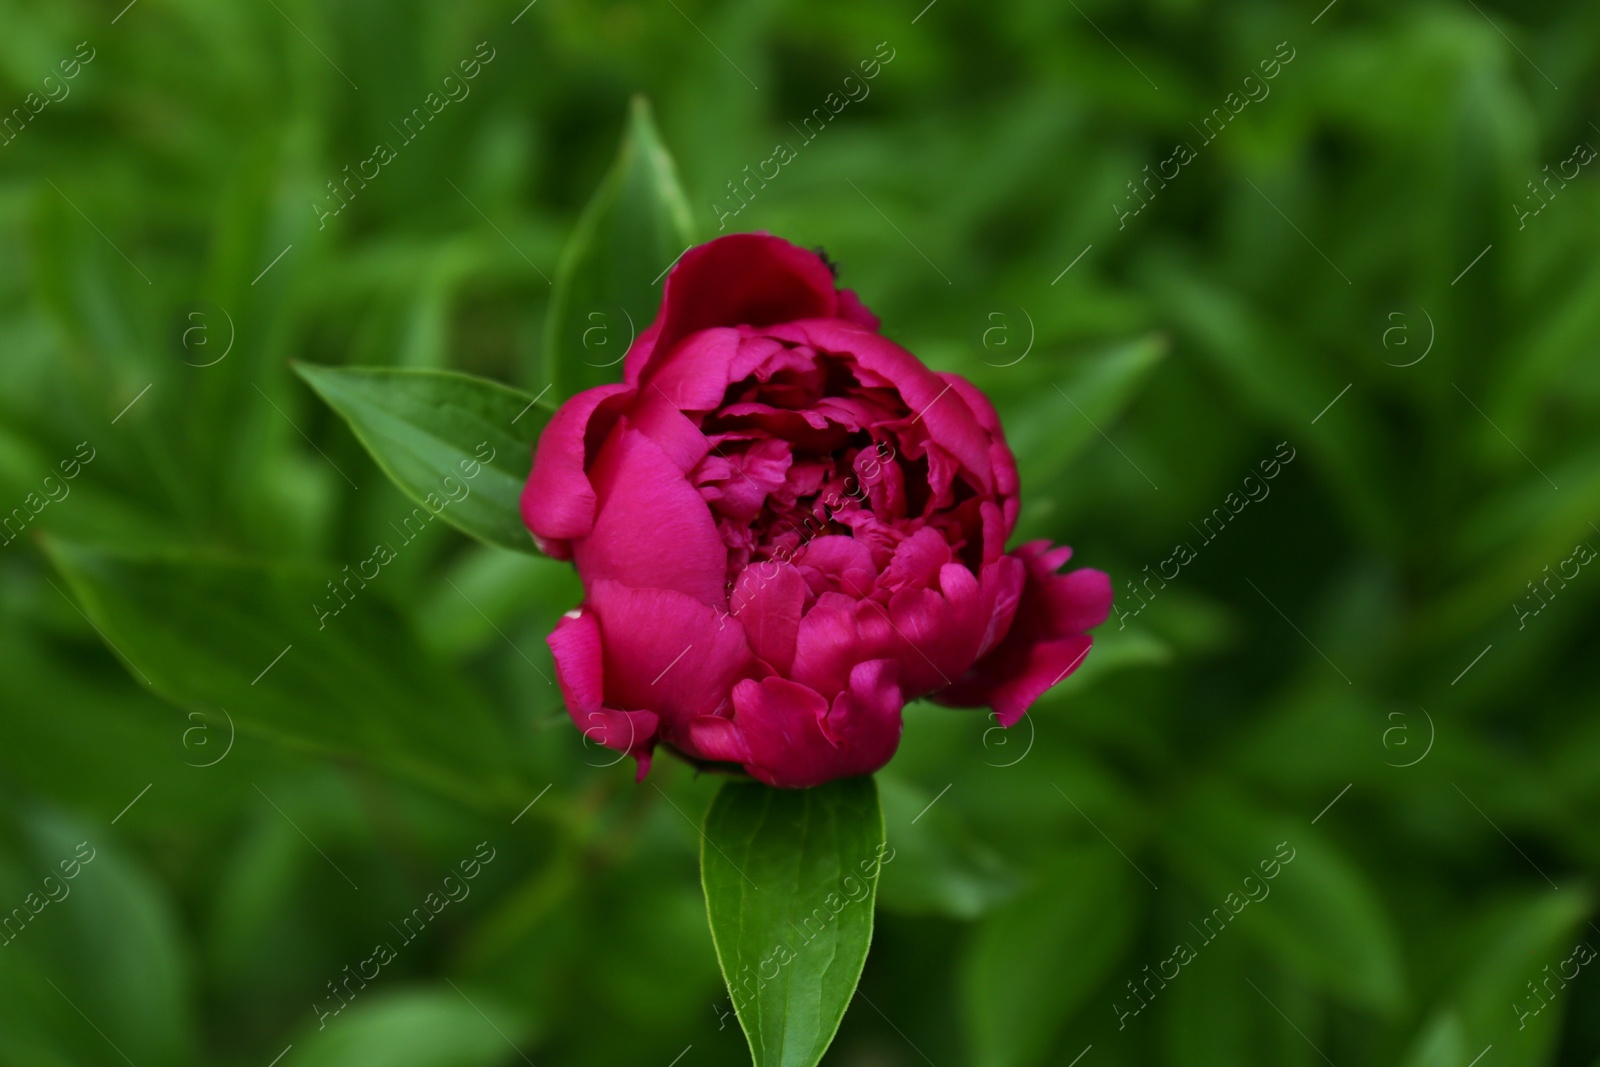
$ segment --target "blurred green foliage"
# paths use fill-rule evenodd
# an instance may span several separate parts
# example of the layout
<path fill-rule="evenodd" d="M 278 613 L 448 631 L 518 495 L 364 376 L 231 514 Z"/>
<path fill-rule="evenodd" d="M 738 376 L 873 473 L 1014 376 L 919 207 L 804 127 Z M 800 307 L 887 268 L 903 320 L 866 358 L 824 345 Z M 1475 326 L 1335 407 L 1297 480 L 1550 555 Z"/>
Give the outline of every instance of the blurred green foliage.
<path fill-rule="evenodd" d="M 865 979 L 827 1063 L 1056 1064 L 1238 1063 L 1455 1065 L 1590 1064 L 1600 1057 L 1600 977 L 1548 980 L 1595 929 L 1600 720 L 1593 716 L 1597 574 L 1574 547 L 1600 543 L 1600 196 L 1575 144 L 1600 145 L 1594 97 L 1600 13 L 1590 4 L 1054 2 L 484 4 L 3 0 L 0 20 L 0 698 L 7 712 L 0 752 L 0 908 L 13 917 L 0 957 L 0 1063 L 268 1064 L 441 1064 L 749 1062 L 718 975 L 696 872 L 697 824 L 716 784 L 663 756 L 643 787 L 565 720 L 542 638 L 580 593 L 567 568 L 429 524 L 324 628 L 311 606 L 412 512 L 346 427 L 292 372 L 288 362 L 468 370 L 537 395 L 550 383 L 545 339 L 626 345 L 625 323 L 546 325 L 560 249 L 610 165 L 635 92 L 651 99 L 701 239 L 744 191 L 736 222 L 826 249 L 896 340 L 991 392 L 1023 465 L 1023 535 L 1066 541 L 1117 581 L 1119 610 L 1084 667 L 1007 734 L 981 715 L 913 707 L 901 755 L 880 778 L 891 846 Z M 370 982 L 335 987 L 484 840 L 497 858 Z M 1202 925 L 1285 843 L 1296 856 L 1210 940 Z M 782 142 L 795 153 L 773 179 L 746 183 Z M 96 857 L 64 883 L 58 867 L 85 841 Z M 1154 980 L 1180 942 L 1193 946 L 1176 979 Z M 1283 441 L 1295 459 L 1262 478 Z"/>

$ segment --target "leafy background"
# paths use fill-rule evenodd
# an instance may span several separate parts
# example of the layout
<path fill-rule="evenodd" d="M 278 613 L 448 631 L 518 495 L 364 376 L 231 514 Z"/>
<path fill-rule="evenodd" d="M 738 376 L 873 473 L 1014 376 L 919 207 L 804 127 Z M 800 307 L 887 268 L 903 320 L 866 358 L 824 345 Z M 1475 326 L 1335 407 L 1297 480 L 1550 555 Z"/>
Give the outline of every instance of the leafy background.
<path fill-rule="evenodd" d="M 663 758 L 642 787 L 564 720 L 542 638 L 580 592 L 566 568 L 431 526 L 322 630 L 310 605 L 411 509 L 288 362 L 462 369 L 540 393 L 551 283 L 562 245 L 613 156 L 633 93 L 652 99 L 702 238 L 712 236 L 727 184 L 790 141 L 799 153 L 732 223 L 824 247 L 900 342 L 992 392 L 1023 464 L 1025 534 L 1064 540 L 1115 578 L 1128 625 L 1108 624 L 1086 666 L 1006 736 L 981 716 L 913 707 L 901 756 L 880 777 L 891 845 L 872 957 L 828 1063 L 1009 1065 L 1100 1064 L 1592 1064 L 1600 1054 L 1600 982 L 1588 967 L 1520 1030 L 1516 1010 L 1594 927 L 1600 721 L 1594 717 L 1595 573 L 1530 591 L 1600 531 L 1599 201 L 1590 169 L 1535 200 L 1527 185 L 1592 143 L 1600 13 L 1590 4 L 1057 2 L 535 4 L 152 0 L 36 5 L 0 3 L 0 104 L 12 109 L 85 40 L 95 58 L 0 151 L 0 509 L 21 506 L 83 441 L 95 457 L 0 553 L 1 909 L 17 907 L 82 840 L 96 851 L 72 885 L 0 951 L 0 1061 L 18 1064 L 404 1064 L 749 1062 L 718 978 L 696 871 L 697 824 L 716 785 Z M 324 229 L 311 204 L 485 40 L 496 58 Z M 312 1007 L 484 840 L 495 860 L 324 1029 Z M 1119 1030 L 1117 1004 L 1282 841 L 1296 856 L 1255 902 Z M 812 143 L 791 130 L 883 42 L 895 57 Z M 1295 58 L 1209 145 L 1193 129 L 1283 43 Z M 1193 532 L 1283 441 L 1296 457 L 1210 544 Z M 1128 185 L 1182 142 L 1197 154 L 1136 216 Z M 1183 541 L 1198 553 L 1144 608 L 1127 583 Z M 588 362 L 611 360 L 627 336 L 608 307 Z"/>

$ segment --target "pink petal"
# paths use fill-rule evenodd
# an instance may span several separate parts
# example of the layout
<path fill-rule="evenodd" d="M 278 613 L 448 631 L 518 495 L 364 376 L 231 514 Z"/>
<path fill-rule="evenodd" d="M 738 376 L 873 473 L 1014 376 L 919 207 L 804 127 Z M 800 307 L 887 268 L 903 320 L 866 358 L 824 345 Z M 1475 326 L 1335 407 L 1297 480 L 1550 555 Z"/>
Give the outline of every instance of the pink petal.
<path fill-rule="evenodd" d="M 876 661 L 858 665 L 851 675 L 848 690 L 831 703 L 810 688 L 782 678 L 743 681 L 734 689 L 734 721 L 750 754 L 745 769 L 757 779 L 780 788 L 807 788 L 836 778 L 871 773 L 888 761 L 897 747 L 901 729 L 901 701 L 892 662 Z"/>
<path fill-rule="evenodd" d="M 849 747 L 865 769 L 852 773 L 868 773 L 887 762 L 897 747 L 902 725 L 901 715 L 905 702 L 897 682 L 898 668 L 894 660 L 880 659 L 859 663 L 852 671 L 848 688 L 835 697 L 828 714 L 820 723 L 825 735 L 836 745 Z"/>
<path fill-rule="evenodd" d="M 646 379 L 658 355 L 669 355 L 677 342 L 703 329 L 744 325 L 762 327 L 797 319 L 834 316 L 839 306 L 833 276 L 820 257 L 779 238 L 754 233 L 729 235 L 688 250 L 667 275 L 661 310 L 654 325 L 634 344 L 625 361 L 625 380 L 632 384 Z"/>
<path fill-rule="evenodd" d="M 998 684 L 990 694 L 988 702 L 1002 726 L 1010 726 L 1018 722 L 1037 698 L 1078 668 L 1091 648 L 1092 638 L 1086 634 L 1055 641 L 1041 642 L 1030 647 L 1022 664 L 1011 676 Z"/>
<path fill-rule="evenodd" d="M 848 355 L 854 359 L 864 386 L 889 385 L 897 389 L 912 413 L 910 425 L 924 425 L 928 434 L 946 451 L 952 455 L 985 493 L 993 491 L 995 478 L 989 451 L 991 438 L 957 388 L 902 347 L 862 327 L 842 321 L 813 319 L 770 331 L 775 336 L 795 336 L 822 351 Z"/>
<path fill-rule="evenodd" d="M 641 390 L 654 393 L 682 410 L 708 412 L 720 406 L 730 382 L 731 366 L 744 340 L 740 331 L 733 328 L 710 328 L 689 336 L 672 351 L 666 352 L 652 361 L 650 374 L 644 380 Z"/>
<path fill-rule="evenodd" d="M 557 680 L 567 707 L 574 715 L 600 708 L 604 702 L 604 674 L 599 621 L 593 612 L 580 609 L 577 615 L 567 615 L 558 621 L 555 629 L 546 639 L 554 658 Z"/>
<path fill-rule="evenodd" d="M 1015 525 L 1017 496 L 1021 488 L 1015 458 L 1006 441 L 998 414 L 989 399 L 981 390 L 961 376 L 944 372 L 941 376 L 961 396 L 979 423 L 990 435 L 990 463 L 995 475 L 994 489 L 1004 503 L 1012 506 L 1007 518 L 1005 536 L 1009 537 Z"/>
<path fill-rule="evenodd" d="M 747 772 L 769 785 L 787 788 L 802 788 L 830 780 L 838 752 L 822 735 L 819 720 L 830 711 L 827 699 L 805 686 L 777 676 L 758 681 L 745 679 L 733 691 L 734 721 L 748 753 Z"/>
<path fill-rule="evenodd" d="M 630 425 L 658 445 L 680 471 L 687 473 L 693 470 L 712 449 L 712 444 L 706 436 L 683 412 L 648 386 L 639 396 L 628 416 Z"/>
<path fill-rule="evenodd" d="M 589 473 L 600 502 L 591 532 L 575 546 L 576 563 L 586 582 L 608 579 L 636 587 L 678 590 L 717 608 L 725 605 L 726 550 L 707 504 L 668 455 L 644 434 L 625 426 L 607 440 Z"/>
<path fill-rule="evenodd" d="M 941 568 L 938 589 L 909 588 L 896 593 L 889 603 L 901 671 L 901 684 L 908 697 L 916 697 L 951 685 L 973 665 L 985 634 L 987 620 L 979 581 L 963 566 L 950 563 Z"/>
<path fill-rule="evenodd" d="M 927 588 L 935 584 L 940 568 L 950 562 L 951 555 L 948 543 L 939 531 L 925 526 L 900 543 L 879 584 L 882 588 L 897 590 L 908 587 Z"/>
<path fill-rule="evenodd" d="M 1113 595 L 1110 579 L 1106 572 L 1085 568 L 1057 576 L 1042 584 L 1041 598 L 1043 609 L 1050 621 L 1048 631 L 1055 638 L 1090 630 L 1104 622 L 1110 613 Z"/>
<path fill-rule="evenodd" d="M 1109 577 L 1102 572 L 1085 568 L 1061 576 L 1052 572 L 1070 558 L 1071 549 L 1036 540 L 1020 547 L 1010 558 L 1021 561 L 1026 571 L 1009 633 L 955 684 L 934 696 L 939 702 L 959 706 L 991 705 L 1005 726 L 1017 721 L 1037 697 L 1076 668 L 1092 645 L 1085 631 L 1103 622 L 1109 613 L 1112 595 Z"/>
<path fill-rule="evenodd" d="M 807 590 L 799 571 L 791 565 L 772 561 L 764 561 L 750 564 L 740 574 L 730 601 L 732 617 L 740 623 L 753 652 L 780 674 L 788 674 L 793 663 L 801 614 Z"/>
<path fill-rule="evenodd" d="M 554 656 L 557 678 L 570 716 L 587 740 L 633 756 L 638 762 L 638 778 L 642 780 L 648 769 L 659 723 L 658 716 L 649 711 L 623 711 L 603 706 L 603 661 L 601 630 L 594 612 L 580 610 L 579 615 L 563 617 L 547 640 Z"/>
<path fill-rule="evenodd" d="M 728 377 L 730 384 L 752 376 L 763 382 L 769 381 L 780 371 L 803 373 L 814 370 L 817 362 L 815 352 L 807 347 L 790 347 L 761 334 L 744 338 L 729 368 Z"/>
<path fill-rule="evenodd" d="M 689 721 L 686 738 L 682 744 L 684 751 L 697 758 L 710 761 L 743 764 L 750 762 L 750 755 L 741 733 L 731 718 L 713 715 L 695 717 Z"/>
<path fill-rule="evenodd" d="M 620 383 L 588 389 L 565 402 L 546 425 L 535 448 L 532 469 L 519 499 L 523 520 L 548 554 L 558 558 L 570 558 L 570 547 L 565 542 L 586 536 L 593 525 L 597 496 L 585 471 L 589 439 L 605 433 L 615 421 L 620 405 L 633 390 Z M 607 404 L 613 397 L 623 399 Z"/>
<path fill-rule="evenodd" d="M 984 635 L 978 650 L 979 657 L 985 656 L 1001 642 L 1011 629 L 1026 581 L 1026 568 L 1022 561 L 1010 556 L 1003 557 L 983 567 L 980 574 L 984 608 L 987 618 Z"/>
<path fill-rule="evenodd" d="M 640 589 L 605 580 L 590 582 L 588 603 L 599 622 L 603 648 L 605 702 L 608 706 L 652 710 L 661 715 L 663 736 L 674 743 L 693 717 L 724 711 L 733 682 L 756 669 L 740 626 L 729 616 L 685 594 L 665 589 Z"/>
<path fill-rule="evenodd" d="M 807 541 L 795 557 L 795 562 L 806 579 L 813 593 L 819 596 L 828 591 L 845 593 L 857 600 L 873 592 L 879 574 L 873 563 L 871 550 L 866 544 L 848 536 L 830 534 Z"/>
<path fill-rule="evenodd" d="M 868 645 L 858 630 L 856 622 L 857 599 L 839 593 L 824 592 L 801 620 L 797 635 L 796 651 L 791 676 L 797 681 L 829 697 L 839 692 L 847 685 L 850 671 L 855 664 L 864 658 Z M 870 647 L 887 647 L 887 643 L 881 639 Z"/>

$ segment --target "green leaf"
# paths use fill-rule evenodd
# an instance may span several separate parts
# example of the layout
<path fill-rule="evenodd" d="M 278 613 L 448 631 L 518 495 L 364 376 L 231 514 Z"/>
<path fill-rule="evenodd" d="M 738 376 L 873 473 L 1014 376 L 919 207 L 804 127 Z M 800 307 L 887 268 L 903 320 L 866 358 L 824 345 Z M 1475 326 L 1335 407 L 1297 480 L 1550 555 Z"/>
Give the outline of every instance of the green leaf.
<path fill-rule="evenodd" d="M 1240 937 L 1251 942 L 1286 970 L 1353 1005 L 1391 1013 L 1402 1007 L 1405 994 L 1395 930 L 1380 900 L 1358 867 L 1324 834 L 1293 816 L 1268 811 L 1227 789 L 1204 785 L 1177 808 L 1166 838 L 1167 858 L 1206 909 L 1189 920 L 1197 925 L 1195 947 L 1203 952 L 1199 938 Z"/>
<path fill-rule="evenodd" d="M 903 915 L 940 915 L 961 919 L 974 919 L 1017 893 L 1020 881 L 988 844 L 973 834 L 950 804 L 934 804 L 939 797 L 885 771 L 877 776 L 887 825 L 896 828 L 895 862 L 883 871 L 879 892 L 884 910 Z"/>
<path fill-rule="evenodd" d="M 813 1067 L 823 1058 L 859 982 L 870 942 L 879 868 L 893 856 L 885 856 L 885 831 L 875 783 L 868 777 L 835 781 L 807 790 L 780 790 L 749 782 L 728 782 L 718 793 L 706 818 L 701 855 L 702 874 L 713 941 L 721 968 L 757 1067 Z"/>
<path fill-rule="evenodd" d="M 1018 460 L 1023 485 L 1032 487 L 1036 496 L 1030 521 L 1047 516 L 1049 495 L 1059 486 L 1074 484 L 1067 474 L 1085 449 L 1096 443 L 1105 444 L 1099 428 L 1111 427 L 1133 402 L 1168 351 L 1169 342 L 1161 335 L 1150 335 L 1059 360 L 1040 359 L 973 374 L 1006 414 L 1007 437 Z"/>
<path fill-rule="evenodd" d="M 516 1061 L 510 1057 L 526 1039 L 527 1024 L 481 993 L 443 987 L 376 995 L 370 1002 L 352 1001 L 347 1015 L 342 1011 L 295 1042 L 295 1067 L 341 1067 L 356 1063 L 384 1064 L 390 1067 L 491 1067 Z"/>
<path fill-rule="evenodd" d="M 489 380 L 454 372 L 409 369 L 343 368 L 295 364 L 296 371 L 344 419 L 381 468 L 407 496 L 453 526 L 485 543 L 531 553 L 537 551 L 519 515 L 519 498 L 530 467 L 530 447 L 550 415 L 550 406 L 523 392 Z"/>
<path fill-rule="evenodd" d="M 616 162 L 580 218 L 561 258 L 546 323 L 545 354 L 547 371 L 563 396 L 621 379 L 621 361 L 633 338 L 653 321 L 662 294 L 658 282 L 668 267 L 694 242 L 692 220 L 671 159 L 655 127 L 647 100 L 635 96 Z"/>
<path fill-rule="evenodd" d="M 1041 873 L 1037 887 L 989 915 L 977 929 L 961 973 L 961 1003 L 973 1052 L 972 1062 L 983 1067 L 1018 1067 L 1039 1062 L 1063 1027 L 1083 1007 L 1089 995 L 1104 984 L 1109 968 L 1125 954 L 1138 917 L 1143 881 L 1136 881 L 1124 860 L 1109 848 L 1093 846 L 1064 853 Z"/>
<path fill-rule="evenodd" d="M 1276 1067 L 1319 1067 L 1325 1063 L 1317 1048 L 1328 1049 L 1323 1003 L 1315 993 L 1253 950 L 1242 938 L 1222 937 L 1213 944 L 1195 939 L 1188 929 L 1189 916 L 1203 904 L 1193 897 L 1179 896 L 1180 904 L 1167 910 L 1173 947 L 1152 955 L 1150 969 L 1126 976 L 1135 983 L 1136 994 L 1123 986 L 1118 991 L 1119 1006 L 1129 1013 L 1123 1021 L 1129 1030 L 1151 1027 L 1159 1030 L 1168 1067 L 1237 1067 L 1241 1064 L 1272 1064 Z M 1197 954 L 1169 980 L 1161 978 L 1179 943 L 1190 946 Z M 1140 1008 L 1141 997 L 1149 1002 Z"/>
<path fill-rule="evenodd" d="M 1530 1067 L 1551 1062 L 1561 1035 L 1562 1016 L 1568 1011 L 1585 1011 L 1560 979 L 1568 963 L 1578 972 L 1585 954 L 1575 954 L 1578 943 L 1591 946 L 1598 941 L 1583 924 L 1595 906 L 1591 890 L 1567 888 L 1498 905 L 1462 939 L 1471 954 L 1454 968 L 1460 979 L 1435 1008 L 1402 1063 L 1407 1067 L 1464 1067 L 1491 1043 L 1500 1062 Z M 1553 985 L 1542 984 L 1555 974 Z"/>
<path fill-rule="evenodd" d="M 87 823 L 48 812 L 28 812 L 5 817 L 0 832 L 0 890 L 8 908 L 0 953 L 0 1032 L 4 1032 L 7 1063 L 111 1062 L 108 1040 L 132 1062 L 147 1066 L 193 1063 L 194 1037 L 188 967 L 177 916 L 162 887 L 114 842 L 118 833 L 101 822 Z M 94 1020 L 103 1037 L 83 1023 L 84 1016 Z"/>
<path fill-rule="evenodd" d="M 433 664 L 379 590 L 335 572 L 296 565 L 258 563 L 200 553 L 126 553 L 48 540 L 45 548 L 102 637 L 153 690 L 182 707 L 205 712 L 214 733 L 230 721 L 238 731 L 321 754 L 349 756 L 374 762 L 455 797 L 482 799 L 508 790 L 505 737 L 454 674 Z M 331 578 L 340 578 L 347 606 L 328 590 Z M 395 537 L 397 555 L 409 543 Z M 380 569 L 370 584 L 385 580 Z"/>

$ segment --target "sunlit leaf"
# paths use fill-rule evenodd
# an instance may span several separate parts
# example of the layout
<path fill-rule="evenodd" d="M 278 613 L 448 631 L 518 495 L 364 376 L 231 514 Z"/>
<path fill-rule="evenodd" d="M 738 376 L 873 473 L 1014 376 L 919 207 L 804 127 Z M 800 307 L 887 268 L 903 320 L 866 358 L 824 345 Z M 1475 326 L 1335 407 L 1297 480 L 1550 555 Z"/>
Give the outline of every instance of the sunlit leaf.
<path fill-rule="evenodd" d="M 516 1061 L 519 1041 L 526 1042 L 527 1023 L 478 990 L 468 992 L 457 983 L 456 989 L 447 984 L 440 987 L 372 995 L 372 1000 L 357 1000 L 296 1041 L 292 1053 L 296 1067 L 342 1067 L 359 1063 L 384 1064 L 390 1067 L 491 1067 Z"/>

